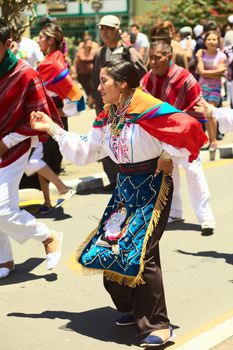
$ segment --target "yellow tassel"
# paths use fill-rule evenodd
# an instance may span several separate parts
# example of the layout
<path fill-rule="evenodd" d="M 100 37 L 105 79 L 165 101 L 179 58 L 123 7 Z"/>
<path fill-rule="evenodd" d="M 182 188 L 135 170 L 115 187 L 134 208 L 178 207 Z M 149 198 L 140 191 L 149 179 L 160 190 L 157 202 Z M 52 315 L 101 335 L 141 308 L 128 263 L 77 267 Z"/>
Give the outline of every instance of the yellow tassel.
<path fill-rule="evenodd" d="M 163 173 L 163 177 L 158 197 L 155 203 L 150 221 L 144 238 L 140 260 L 140 267 L 137 276 L 128 276 L 112 271 L 108 270 L 104 270 L 104 275 L 106 279 L 116 282 L 120 284 L 128 286 L 133 288 L 139 285 L 145 284 L 143 278 L 143 274 L 145 266 L 144 259 L 145 261 L 146 250 L 148 241 L 154 232 L 159 220 L 161 212 L 166 205 L 170 186 L 172 181 L 170 177 Z M 85 247 L 95 235 L 98 231 L 98 227 L 91 232 L 83 243 L 77 251 L 77 261 L 78 261 Z M 92 275 L 97 273 L 101 273 L 103 270 L 92 268 L 86 267 L 80 264 L 82 270 L 85 275 Z"/>

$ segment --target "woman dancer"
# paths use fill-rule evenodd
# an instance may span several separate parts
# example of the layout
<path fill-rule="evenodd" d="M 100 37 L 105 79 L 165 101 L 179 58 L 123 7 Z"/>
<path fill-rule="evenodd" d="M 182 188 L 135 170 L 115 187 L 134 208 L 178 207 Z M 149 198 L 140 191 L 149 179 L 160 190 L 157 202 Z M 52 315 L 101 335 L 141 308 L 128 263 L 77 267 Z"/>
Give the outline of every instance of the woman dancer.
<path fill-rule="evenodd" d="M 181 119 L 180 112 L 170 105 L 152 97 L 138 89 L 139 80 L 134 67 L 130 62 L 121 59 L 107 62 L 100 72 L 100 84 L 98 88 L 105 104 L 104 110 L 97 117 L 87 137 L 65 131 L 58 126 L 45 114 L 41 112 L 32 112 L 31 117 L 31 124 L 34 129 L 49 133 L 58 143 L 63 156 L 76 164 L 85 164 L 96 161 L 106 156 L 110 156 L 120 167 L 120 172 L 115 189 L 98 227 L 88 238 L 80 248 L 77 259 L 84 269 L 90 268 L 104 271 L 104 284 L 118 310 L 127 314 L 116 321 L 116 325 L 128 325 L 135 322 L 137 327 L 137 335 L 142 338 L 139 346 L 148 347 L 164 344 L 170 339 L 172 332 L 167 314 L 159 255 L 159 240 L 162 235 L 168 219 L 172 195 L 172 157 L 189 157 L 190 161 L 196 158 L 200 148 L 207 139 L 198 121 L 188 115 Z M 106 225 L 113 214 L 122 209 L 124 206 L 124 220 L 120 222 L 122 234 L 116 235 L 115 240 L 108 240 L 108 244 L 103 244 L 106 232 Z M 117 224 L 116 228 L 118 234 L 119 229 Z"/>

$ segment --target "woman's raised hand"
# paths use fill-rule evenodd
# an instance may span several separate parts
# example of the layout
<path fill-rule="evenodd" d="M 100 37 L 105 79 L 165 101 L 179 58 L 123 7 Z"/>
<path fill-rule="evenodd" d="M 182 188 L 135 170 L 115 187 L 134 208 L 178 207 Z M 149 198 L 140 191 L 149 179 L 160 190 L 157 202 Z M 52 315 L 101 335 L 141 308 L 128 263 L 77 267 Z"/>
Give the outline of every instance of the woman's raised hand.
<path fill-rule="evenodd" d="M 55 124 L 50 117 L 46 114 L 42 112 L 38 111 L 37 112 L 33 111 L 30 116 L 30 123 L 32 128 L 39 131 L 46 132 Z"/>

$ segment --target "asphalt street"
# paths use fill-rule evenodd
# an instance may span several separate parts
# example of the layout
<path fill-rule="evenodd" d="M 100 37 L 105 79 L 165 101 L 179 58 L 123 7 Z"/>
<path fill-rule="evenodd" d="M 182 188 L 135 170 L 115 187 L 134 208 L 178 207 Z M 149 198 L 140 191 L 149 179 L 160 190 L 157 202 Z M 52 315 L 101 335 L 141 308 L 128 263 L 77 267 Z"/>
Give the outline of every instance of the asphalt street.
<path fill-rule="evenodd" d="M 81 193 L 73 197 L 58 209 L 39 219 L 53 229 L 64 232 L 63 255 L 58 267 L 53 271 L 47 271 L 44 253 L 42 245 L 35 241 L 29 241 L 22 246 L 13 241 L 13 248 L 16 264 L 16 269 L 9 278 L 0 282 L 1 302 L 0 350 L 43 350 L 62 349 L 66 350 L 115 349 L 138 348 L 134 327 L 119 328 L 115 326 L 114 321 L 119 315 L 102 285 L 102 275 L 83 276 L 75 260 L 75 250 L 84 240 L 89 232 L 96 227 L 110 195 L 100 190 L 91 189 L 88 193 Z M 233 257 L 233 239 L 232 230 L 233 220 L 232 203 L 233 185 L 232 181 L 233 159 L 220 159 L 213 162 L 204 162 L 204 168 L 211 192 L 211 203 L 217 219 L 217 225 L 214 236 L 201 237 L 201 230 L 191 206 L 184 174 L 181 172 L 183 205 L 185 222 L 168 225 L 161 242 L 161 252 L 164 282 L 169 314 L 176 336 L 173 342 L 168 344 L 170 349 L 195 350 L 207 350 L 232 335 L 233 323 L 233 277 L 232 273 Z M 26 209 L 35 213 L 39 205 L 26 202 Z"/>

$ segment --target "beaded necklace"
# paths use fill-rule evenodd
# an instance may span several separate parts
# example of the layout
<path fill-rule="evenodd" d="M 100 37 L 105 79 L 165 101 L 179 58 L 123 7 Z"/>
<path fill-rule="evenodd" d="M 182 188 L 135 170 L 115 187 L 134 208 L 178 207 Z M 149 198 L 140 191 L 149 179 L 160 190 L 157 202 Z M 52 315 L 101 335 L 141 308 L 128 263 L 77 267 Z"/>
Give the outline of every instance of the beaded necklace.
<path fill-rule="evenodd" d="M 119 136 L 125 124 L 126 120 L 126 113 L 132 98 L 134 91 L 130 93 L 130 94 L 125 100 L 122 107 L 118 106 L 116 110 L 114 105 L 111 105 L 109 111 L 109 123 L 111 123 L 110 130 L 112 135 L 115 136 Z"/>

